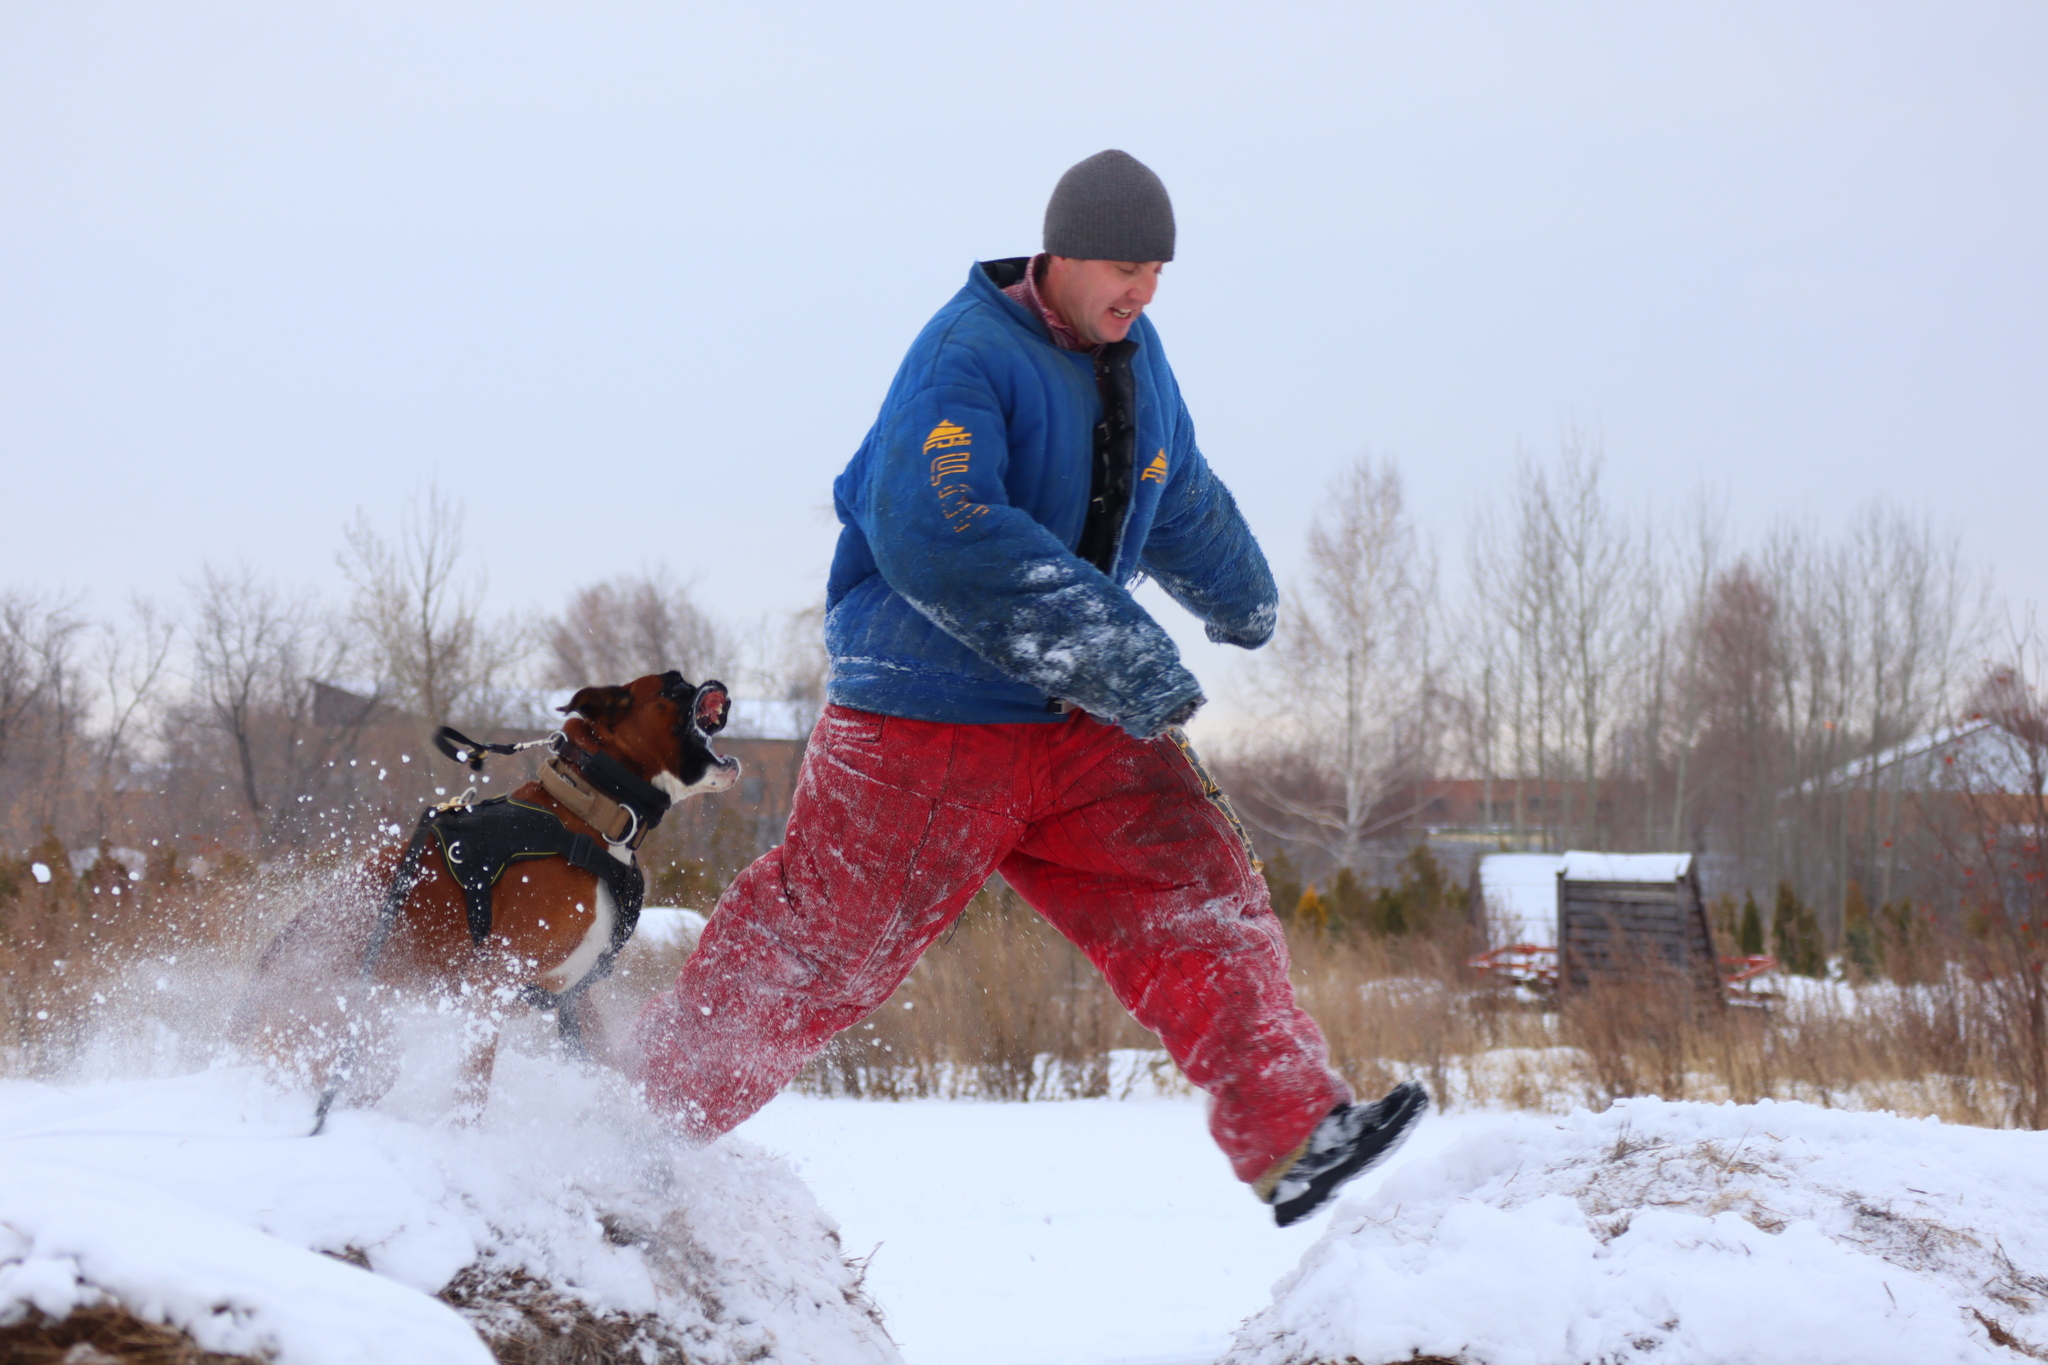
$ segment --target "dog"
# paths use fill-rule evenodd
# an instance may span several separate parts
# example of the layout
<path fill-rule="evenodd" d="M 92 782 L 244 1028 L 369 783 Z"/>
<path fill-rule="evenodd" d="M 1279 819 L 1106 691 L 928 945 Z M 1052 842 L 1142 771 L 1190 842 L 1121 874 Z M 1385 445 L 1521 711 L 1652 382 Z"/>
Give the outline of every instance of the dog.
<path fill-rule="evenodd" d="M 730 701 L 722 683 L 692 684 L 673 671 L 620 685 L 584 687 L 560 710 L 570 718 L 547 741 L 541 772 L 505 797 L 478 803 L 471 793 L 425 813 L 408 844 L 382 846 L 360 869 L 344 915 L 311 908 L 290 922 L 264 954 L 243 1013 L 242 1037 L 281 1069 L 322 1088 L 317 1133 L 335 1099 L 371 1104 L 396 1077 L 371 1000 L 403 996 L 454 1001 L 468 1017 L 457 1117 L 480 1116 L 488 1094 L 500 1026 L 512 1005 L 523 1003 L 555 1011 L 563 1039 L 584 1053 L 605 1051 L 586 994 L 630 936 L 643 887 L 635 849 L 671 804 L 731 788 L 741 773 L 737 759 L 716 754 L 710 741 L 726 723 Z M 484 754 L 532 746 L 480 745 L 444 728 L 436 744 L 476 769 Z"/>

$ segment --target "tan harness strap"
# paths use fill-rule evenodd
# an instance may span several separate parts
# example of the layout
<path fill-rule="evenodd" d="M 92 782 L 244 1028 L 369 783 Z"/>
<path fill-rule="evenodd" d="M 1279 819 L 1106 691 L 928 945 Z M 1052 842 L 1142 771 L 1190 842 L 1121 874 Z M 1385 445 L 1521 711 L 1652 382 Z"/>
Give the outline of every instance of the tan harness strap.
<path fill-rule="evenodd" d="M 557 757 L 550 757 L 540 765 L 538 777 L 545 790 L 573 815 L 591 825 L 609 842 L 615 844 L 623 842 L 636 849 L 649 830 L 637 826 L 636 817 L 630 809 L 599 792 Z"/>

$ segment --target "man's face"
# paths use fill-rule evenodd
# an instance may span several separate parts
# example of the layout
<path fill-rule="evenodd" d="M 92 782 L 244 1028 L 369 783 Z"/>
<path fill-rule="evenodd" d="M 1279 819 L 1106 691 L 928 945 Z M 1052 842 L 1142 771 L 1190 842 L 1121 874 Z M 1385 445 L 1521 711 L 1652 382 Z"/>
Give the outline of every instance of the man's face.
<path fill-rule="evenodd" d="M 1141 312 L 1155 297 L 1163 262 L 1125 262 L 1052 256 L 1048 262 L 1045 283 L 1047 300 L 1066 323 L 1085 343 L 1100 345 L 1123 340 Z"/>

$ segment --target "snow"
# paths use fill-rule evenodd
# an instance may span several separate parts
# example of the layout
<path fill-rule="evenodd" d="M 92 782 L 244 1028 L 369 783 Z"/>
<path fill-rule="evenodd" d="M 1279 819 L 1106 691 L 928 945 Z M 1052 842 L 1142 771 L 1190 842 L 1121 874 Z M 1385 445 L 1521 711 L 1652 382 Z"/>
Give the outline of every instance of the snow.
<path fill-rule="evenodd" d="M 0 1325 L 32 1308 L 54 1316 L 103 1293 L 220 1351 L 274 1354 L 281 1363 L 486 1361 L 471 1324 L 433 1295 L 475 1266 L 528 1272 L 603 1312 L 658 1315 L 702 1360 L 935 1365 L 1280 1365 L 1440 1356 L 1475 1365 L 1794 1363 L 2017 1360 L 1985 1323 L 2027 1344 L 2048 1344 L 2048 1134 L 1989 1131 L 1787 1103 L 1742 1106 L 1626 1100 L 1603 1114 L 1432 1113 L 1400 1154 L 1317 1218 L 1283 1231 L 1229 1174 L 1192 1096 L 1037 1103 L 824 1100 L 785 1092 L 730 1137 L 701 1152 L 675 1147 L 618 1082 L 557 1061 L 538 1020 L 503 1050 L 489 1108 L 476 1126 L 451 1125 L 433 1049 L 416 1044 L 399 1085 L 376 1110 L 339 1110 L 321 1139 L 305 1137 L 311 1104 L 245 1066 L 87 1083 L 0 1082 Z M 850 1256 L 866 1260 L 865 1287 L 886 1314 L 888 1337 L 866 1314 Z M 686 933 L 686 912 L 656 908 L 658 921 Z"/>
<path fill-rule="evenodd" d="M 1691 854 L 1637 854 L 1629 855 L 1583 851 L 1569 851 L 1563 855 L 1561 876 L 1568 881 L 1618 883 L 1670 883 L 1687 876 L 1691 863 Z"/>
<path fill-rule="evenodd" d="M 1792 1104 L 1711 1105 L 1638 1099 L 1560 1119 L 1522 1114 L 1464 1115 L 1461 1135 L 1433 1160 L 1407 1159 L 1339 1206 L 1324 1236 L 1237 1338 L 1226 1365 L 1301 1365 L 1313 1361 L 1453 1357 L 1470 1365 L 1556 1365 L 1557 1361 L 1654 1361 L 1658 1365 L 1860 1365 L 2015 1360 L 2021 1355 L 1993 1341 L 1987 1321 L 2038 1351 L 2048 1338 L 2048 1138 Z"/>
<path fill-rule="evenodd" d="M 1040 1102 L 824 1100 L 785 1092 L 737 1130 L 737 1136 L 784 1155 L 840 1225 L 848 1253 L 871 1257 L 866 1282 L 911 1365 L 1209 1365 L 1226 1349 L 1239 1322 L 1269 1302 L 1273 1284 L 1293 1267 L 1320 1231 L 1315 1221 L 1284 1230 L 1232 1175 L 1208 1136 L 1202 1102 L 1192 1098 Z M 1402 1156 L 1433 1149 L 1427 1125 Z"/>
<path fill-rule="evenodd" d="M 1480 863 L 1481 889 L 1485 901 L 1490 948 L 1522 944 L 1545 947 L 1556 947 L 1557 895 L 1557 873 L 1564 860 L 1560 856 L 1547 854 L 1489 854 Z"/>
<path fill-rule="evenodd" d="M 546 1055 L 505 1049 L 483 1121 L 466 1128 L 445 1121 L 447 1086 L 413 1074 L 376 1111 L 337 1110 L 322 1138 L 309 1138 L 311 1100 L 272 1088 L 255 1067 L 226 1067 L 194 1075 L 69 1085 L 0 1080 L 0 1325 L 34 1308 L 52 1317 L 106 1294 L 148 1319 L 176 1324 L 211 1351 L 275 1354 L 281 1365 L 334 1365 L 374 1361 L 486 1363 L 492 1358 L 468 1322 L 433 1296 L 463 1271 L 523 1272 L 573 1295 L 599 1314 L 654 1315 L 695 1360 L 887 1365 L 901 1358 L 860 1305 L 856 1271 L 843 1261 L 829 1220 L 785 1166 L 741 1141 L 694 1152 L 671 1143 L 619 1085 Z M 366 1257 L 372 1274 L 335 1257 L 345 1253 Z"/>
<path fill-rule="evenodd" d="M 695 944 L 706 922 L 706 917 L 697 911 L 674 907 L 645 906 L 641 911 L 634 935 L 635 941 L 666 948 L 684 944 Z"/>
<path fill-rule="evenodd" d="M 1876 773 L 1882 785 L 1894 790 L 1967 790 L 1982 793 L 2036 794 L 2041 790 L 2038 748 L 1994 721 L 1979 720 L 1913 737 L 1878 754 L 1853 761 L 1819 777 L 1807 780 L 1795 789 L 1800 795 L 1868 784 Z"/>

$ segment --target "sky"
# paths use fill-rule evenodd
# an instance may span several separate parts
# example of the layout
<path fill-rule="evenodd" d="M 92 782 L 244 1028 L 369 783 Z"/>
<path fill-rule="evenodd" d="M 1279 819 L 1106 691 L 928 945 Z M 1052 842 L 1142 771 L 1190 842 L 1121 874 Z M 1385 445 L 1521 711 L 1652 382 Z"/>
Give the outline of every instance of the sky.
<path fill-rule="evenodd" d="M 735 622 L 818 601 L 835 534 L 829 484 L 861 440 L 908 342 L 981 260 L 1035 251 L 1045 197 L 1067 165 L 1120 146 L 1158 170 L 1175 200 L 1180 245 L 1152 311 L 1212 464 L 1232 487 L 1285 583 L 1326 484 L 1367 452 L 1398 463 L 1415 517 L 1454 566 L 1473 509 L 1574 427 L 1599 439 L 1617 502 L 1663 515 L 1706 487 L 1745 536 L 1790 517 L 1827 531 L 1879 497 L 1953 528 L 2013 602 L 2048 599 L 2048 7 L 2031 0 L 1936 3 L 929 4 L 105 3 L 0 0 L 0 452 L 14 509 L 0 547 L 0 587 L 75 594 L 107 616 L 138 591 L 175 604 L 205 563 L 244 564 L 339 597 L 343 527 L 359 513 L 388 533 L 429 486 L 459 499 L 495 608 L 557 610 L 575 587 L 614 574 L 664 568 Z M 1233 656 L 1153 596 L 1206 681 Z"/>

